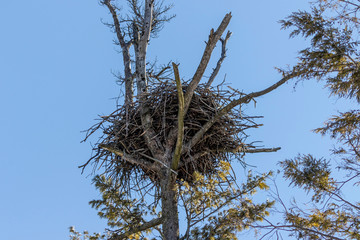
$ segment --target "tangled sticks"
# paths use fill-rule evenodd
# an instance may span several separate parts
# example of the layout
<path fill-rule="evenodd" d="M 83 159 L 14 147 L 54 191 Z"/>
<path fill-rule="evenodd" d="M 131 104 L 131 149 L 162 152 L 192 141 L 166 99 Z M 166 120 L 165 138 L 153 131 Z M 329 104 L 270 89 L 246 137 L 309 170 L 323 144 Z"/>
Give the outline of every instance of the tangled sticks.
<path fill-rule="evenodd" d="M 102 117 L 101 121 L 89 129 L 85 140 L 97 130 L 102 129 L 103 135 L 94 147 L 95 154 L 83 167 L 92 162 L 96 168 L 99 164 L 104 166 L 106 173 L 115 176 L 122 181 L 129 181 L 131 175 L 136 175 L 139 181 L 149 178 L 156 183 L 158 179 L 158 174 L 155 170 L 148 167 L 156 161 L 162 163 L 153 157 L 151 152 L 146 146 L 138 102 L 136 102 L 129 110 L 127 119 L 124 105 L 110 115 Z M 206 175 L 214 173 L 220 161 L 230 161 L 234 158 L 241 158 L 245 151 L 251 151 L 254 147 L 244 144 L 247 135 L 243 132 L 249 128 L 254 128 L 260 126 L 252 121 L 252 117 L 244 116 L 239 108 L 234 108 L 229 112 L 221 116 L 194 146 L 182 151 L 176 177 L 191 182 L 195 171 Z M 183 140 L 184 144 L 190 142 L 196 133 L 219 112 L 221 108 L 231 102 L 235 95 L 239 97 L 239 92 L 223 90 L 221 86 L 209 89 L 203 85 L 199 85 L 194 94 L 184 120 L 184 133 Z M 165 145 L 171 129 L 177 124 L 178 104 L 178 94 L 176 86 L 173 82 L 166 81 L 153 84 L 146 96 L 146 100 L 150 108 L 152 119 L 152 127 L 155 131 L 160 142 Z M 186 92 L 186 84 L 182 90 Z M 138 159 L 143 159 L 140 165 Z"/>

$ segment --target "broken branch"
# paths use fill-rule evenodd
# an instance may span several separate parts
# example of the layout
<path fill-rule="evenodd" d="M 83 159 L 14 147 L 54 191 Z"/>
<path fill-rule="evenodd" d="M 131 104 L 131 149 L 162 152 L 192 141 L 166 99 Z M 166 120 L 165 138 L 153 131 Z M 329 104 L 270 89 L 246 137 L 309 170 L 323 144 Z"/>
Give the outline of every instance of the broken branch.
<path fill-rule="evenodd" d="M 171 170 L 172 169 L 176 171 L 178 167 L 181 155 L 182 144 L 183 140 L 184 132 L 184 99 L 181 81 L 178 69 L 178 65 L 174 63 L 172 63 L 172 64 L 174 71 L 175 78 L 178 95 L 178 117 L 177 121 L 178 125 L 177 134 L 177 140 L 175 149 L 171 166 Z"/>

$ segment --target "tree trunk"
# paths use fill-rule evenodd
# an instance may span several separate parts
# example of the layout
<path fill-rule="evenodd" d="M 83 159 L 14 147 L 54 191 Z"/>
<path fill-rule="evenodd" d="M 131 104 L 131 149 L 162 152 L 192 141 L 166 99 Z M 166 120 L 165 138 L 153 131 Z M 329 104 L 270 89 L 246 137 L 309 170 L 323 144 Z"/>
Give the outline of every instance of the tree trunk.
<path fill-rule="evenodd" d="M 164 220 L 162 227 L 163 233 L 165 240 L 175 240 L 179 239 L 179 231 L 178 208 L 178 199 L 176 185 L 176 180 L 175 176 L 168 177 L 171 172 L 167 170 L 164 171 L 168 172 L 162 176 L 164 176 L 160 182 L 161 186 L 162 215 Z"/>

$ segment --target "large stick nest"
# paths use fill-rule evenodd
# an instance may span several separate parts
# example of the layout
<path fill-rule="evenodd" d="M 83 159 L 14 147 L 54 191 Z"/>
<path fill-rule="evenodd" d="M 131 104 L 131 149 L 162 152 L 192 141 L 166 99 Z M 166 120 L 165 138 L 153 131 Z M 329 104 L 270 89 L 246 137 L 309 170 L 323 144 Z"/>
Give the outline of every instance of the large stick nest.
<path fill-rule="evenodd" d="M 126 114 L 126 106 L 121 106 L 114 112 L 107 116 L 103 116 L 101 121 L 88 130 L 87 137 L 102 128 L 103 135 L 94 147 L 94 154 L 85 166 L 92 161 L 95 165 L 95 169 L 104 166 L 106 173 L 116 177 L 125 184 L 135 179 L 138 182 L 148 179 L 156 183 L 158 179 L 158 173 L 147 169 L 139 165 L 133 164 L 125 160 L 111 152 L 100 147 L 102 145 L 106 145 L 131 155 L 135 158 L 143 159 L 151 163 L 155 161 L 144 140 L 140 114 L 139 103 L 135 102 Z M 205 134 L 197 144 L 181 156 L 177 177 L 192 183 L 194 171 L 207 175 L 215 172 L 220 161 L 230 161 L 234 158 L 241 158 L 244 152 L 232 150 L 241 148 L 248 149 L 253 146 L 244 143 L 247 136 L 243 130 L 260 126 L 252 121 L 252 117 L 244 116 L 238 107 L 227 114 L 223 115 Z M 184 144 L 188 142 L 201 128 L 205 124 L 217 114 L 221 108 L 231 101 L 235 97 L 239 97 L 240 92 L 224 90 L 220 87 L 208 89 L 201 84 L 195 91 L 188 111 L 184 120 Z M 153 121 L 152 126 L 156 133 L 158 138 L 164 145 L 171 129 L 177 126 L 178 107 L 178 95 L 175 83 L 171 82 L 162 82 L 151 86 L 147 94 L 146 98 L 149 105 Z M 186 84 L 183 88 L 185 94 L 186 90 Z"/>

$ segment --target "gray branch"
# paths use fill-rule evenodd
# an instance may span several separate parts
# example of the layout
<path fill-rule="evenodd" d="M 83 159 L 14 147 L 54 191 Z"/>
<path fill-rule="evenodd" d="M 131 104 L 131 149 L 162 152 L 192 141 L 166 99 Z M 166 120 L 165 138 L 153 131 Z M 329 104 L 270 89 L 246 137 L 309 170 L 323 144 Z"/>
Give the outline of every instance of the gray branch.
<path fill-rule="evenodd" d="M 231 19 L 231 13 L 227 13 L 229 14 L 226 14 L 218 28 L 214 33 L 214 29 L 211 29 L 208 41 L 205 48 L 202 58 L 194 75 L 191 81 L 186 90 L 185 98 L 185 106 L 184 111 L 186 116 L 186 114 L 188 109 L 193 95 L 195 90 L 203 76 L 204 73 L 210 60 L 210 58 L 214 48 L 215 48 L 216 44 L 220 39 L 222 35 L 227 27 Z"/>
<path fill-rule="evenodd" d="M 158 167 L 156 165 L 149 162 L 145 160 L 137 158 L 135 158 L 131 155 L 124 152 L 118 149 L 116 149 L 111 146 L 103 144 L 99 144 L 99 147 L 110 152 L 115 154 L 115 155 L 119 156 L 124 160 L 135 165 L 139 165 L 147 169 L 155 171 L 158 171 Z"/>
<path fill-rule="evenodd" d="M 194 146 L 197 142 L 198 143 L 203 136 L 212 126 L 215 122 L 232 109 L 237 106 L 244 103 L 246 104 L 250 102 L 251 100 L 255 98 L 266 94 L 274 90 L 280 86 L 285 83 L 294 76 L 292 75 L 288 75 L 276 83 L 269 87 L 261 91 L 251 93 L 240 98 L 232 101 L 227 105 L 220 110 L 214 117 L 205 124 L 203 126 L 193 137 L 189 142 L 185 144 L 183 148 L 182 153 L 184 153 Z"/>
<path fill-rule="evenodd" d="M 153 18 L 154 5 L 153 0 L 145 0 L 145 11 L 143 21 L 144 21 L 141 33 L 134 23 L 134 44 L 136 63 L 136 73 L 137 93 L 140 101 L 140 109 L 142 128 L 143 128 L 145 141 L 147 146 L 150 150 L 153 156 L 154 157 L 159 156 L 163 148 L 161 143 L 158 139 L 155 132 L 152 127 L 152 119 L 149 106 L 148 106 L 145 95 L 147 91 L 148 84 L 146 70 L 146 57 L 148 44 L 150 37 Z"/>
<path fill-rule="evenodd" d="M 226 152 L 236 153 L 238 152 L 249 153 L 255 153 L 272 152 L 276 152 L 281 149 L 280 147 L 272 148 L 249 148 L 245 145 L 241 145 L 234 149 L 225 149 L 221 151 Z"/>
<path fill-rule="evenodd" d="M 216 66 L 211 75 L 206 85 L 206 88 L 209 88 L 215 79 L 220 69 L 223 62 L 226 57 L 226 54 L 227 50 L 226 45 L 228 41 L 232 34 L 230 31 L 228 31 L 226 36 L 225 39 L 223 39 L 221 38 L 220 40 L 222 44 L 222 48 L 221 55 L 218 61 Z"/>

